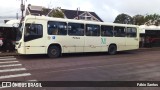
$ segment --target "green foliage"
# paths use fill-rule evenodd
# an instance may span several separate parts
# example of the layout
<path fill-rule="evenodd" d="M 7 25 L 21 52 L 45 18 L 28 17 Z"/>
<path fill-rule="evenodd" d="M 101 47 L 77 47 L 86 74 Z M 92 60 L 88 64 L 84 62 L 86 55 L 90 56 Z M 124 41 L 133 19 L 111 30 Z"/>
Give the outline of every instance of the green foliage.
<path fill-rule="evenodd" d="M 146 15 L 145 20 L 146 21 L 153 20 L 151 21 L 158 20 L 160 17 L 160 15 L 156 14 L 149 14 L 151 15 Z"/>
<path fill-rule="evenodd" d="M 156 25 L 156 26 L 160 25 L 160 15 L 158 14 L 149 14 L 148 16 L 148 14 L 144 16 L 142 15 L 140 15 L 138 14 L 132 17 L 126 14 L 122 14 L 124 13 L 120 14 L 116 17 L 116 18 L 114 22 L 115 23 L 130 24 L 141 25 L 145 25 L 143 24 L 148 25 Z"/>
<path fill-rule="evenodd" d="M 50 14 L 49 16 L 54 17 L 60 18 L 64 18 L 64 16 L 63 11 L 56 9 L 54 9 Z"/>
<path fill-rule="evenodd" d="M 146 15 L 145 18 L 145 24 L 150 25 L 156 25 L 156 26 L 160 25 L 160 15 L 158 14 L 149 14 L 151 15 Z"/>
<path fill-rule="evenodd" d="M 115 23 L 128 24 L 133 24 L 133 20 L 132 17 L 126 14 L 122 13 L 123 14 L 119 14 L 116 18 L 114 22 Z"/>
<path fill-rule="evenodd" d="M 140 14 L 133 16 L 133 24 L 138 25 L 143 25 L 145 22 L 145 17 L 142 15 L 138 15 Z"/>

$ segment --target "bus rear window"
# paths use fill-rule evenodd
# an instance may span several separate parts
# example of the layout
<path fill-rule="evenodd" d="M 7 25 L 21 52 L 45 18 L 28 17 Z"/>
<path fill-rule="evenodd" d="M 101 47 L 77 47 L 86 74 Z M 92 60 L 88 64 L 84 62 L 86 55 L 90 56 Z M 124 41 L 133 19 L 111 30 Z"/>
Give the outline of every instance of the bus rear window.
<path fill-rule="evenodd" d="M 126 33 L 127 35 L 127 37 L 137 37 L 137 29 L 134 27 L 127 27 Z"/>

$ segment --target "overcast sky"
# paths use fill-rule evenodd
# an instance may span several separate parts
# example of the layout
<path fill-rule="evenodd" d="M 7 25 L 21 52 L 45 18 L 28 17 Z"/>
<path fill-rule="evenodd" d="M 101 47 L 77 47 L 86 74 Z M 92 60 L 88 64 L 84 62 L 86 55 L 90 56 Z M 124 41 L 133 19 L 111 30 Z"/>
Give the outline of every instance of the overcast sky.
<path fill-rule="evenodd" d="M 151 14 L 155 13 L 160 14 L 160 0 L 27 0 L 26 5 L 26 6 L 29 4 L 33 5 L 37 5 L 47 7 L 53 8 L 56 7 L 60 7 L 64 9 L 69 9 L 76 10 L 79 6 L 80 10 L 87 11 L 93 11 L 100 16 L 101 19 L 107 22 L 113 22 L 116 16 L 119 14 L 123 13 L 128 14 L 132 16 L 138 14 L 146 15 L 147 14 Z M 18 12 L 20 16 L 20 6 L 21 0 L 0 0 L 0 16 L 16 16 L 17 11 Z"/>

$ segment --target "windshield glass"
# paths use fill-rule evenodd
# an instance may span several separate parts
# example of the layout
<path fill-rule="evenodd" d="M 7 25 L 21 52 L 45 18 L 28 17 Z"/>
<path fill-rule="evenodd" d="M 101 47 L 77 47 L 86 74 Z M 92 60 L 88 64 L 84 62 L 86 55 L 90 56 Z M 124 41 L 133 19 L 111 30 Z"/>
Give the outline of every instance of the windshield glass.
<path fill-rule="evenodd" d="M 21 22 L 17 30 L 17 34 L 16 41 L 18 41 L 22 38 L 23 28 L 23 24 Z"/>

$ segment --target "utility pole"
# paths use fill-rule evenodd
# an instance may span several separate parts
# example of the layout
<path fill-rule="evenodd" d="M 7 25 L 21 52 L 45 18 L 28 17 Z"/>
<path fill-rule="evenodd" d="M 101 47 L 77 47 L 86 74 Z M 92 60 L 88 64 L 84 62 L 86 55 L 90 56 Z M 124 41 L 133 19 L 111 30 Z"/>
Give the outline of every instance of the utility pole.
<path fill-rule="evenodd" d="M 16 18 L 18 21 L 18 13 L 16 13 Z"/>
<path fill-rule="evenodd" d="M 20 6 L 22 14 L 21 19 L 22 17 L 22 20 L 24 16 L 23 13 L 24 15 L 25 6 L 23 2 L 25 1 L 21 0 L 21 5 Z"/>
<path fill-rule="evenodd" d="M 77 8 L 77 18 L 79 21 L 79 14 L 80 8 L 81 7 Z"/>
<path fill-rule="evenodd" d="M 22 1 L 24 0 L 21 0 L 21 3 L 20 8 L 22 13 L 22 17 L 21 17 L 23 20 L 24 16 L 25 5 L 25 1 L 28 1 L 26 0 Z"/>

